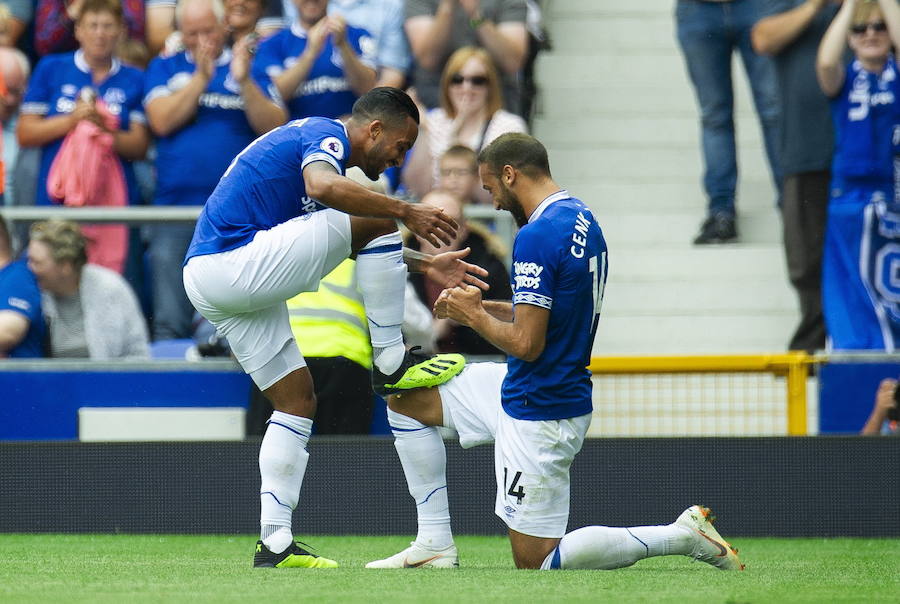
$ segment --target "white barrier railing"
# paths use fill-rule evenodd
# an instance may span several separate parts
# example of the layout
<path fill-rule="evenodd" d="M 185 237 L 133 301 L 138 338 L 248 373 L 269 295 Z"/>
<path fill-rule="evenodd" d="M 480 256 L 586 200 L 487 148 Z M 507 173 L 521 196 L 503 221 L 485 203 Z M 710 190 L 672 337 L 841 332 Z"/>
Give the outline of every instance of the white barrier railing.
<path fill-rule="evenodd" d="M 154 223 L 181 222 L 195 222 L 203 206 L 136 206 L 114 207 L 102 206 L 80 207 L 50 206 L 0 206 L 0 213 L 8 222 L 31 222 L 52 219 L 62 219 L 80 222 L 103 223 L 121 223 L 135 225 Z M 468 205 L 463 209 L 467 218 L 485 221 L 492 224 L 495 232 L 507 245 L 509 250 L 506 260 L 510 260 L 512 243 L 515 236 L 516 227 L 510 214 L 487 206 Z"/>

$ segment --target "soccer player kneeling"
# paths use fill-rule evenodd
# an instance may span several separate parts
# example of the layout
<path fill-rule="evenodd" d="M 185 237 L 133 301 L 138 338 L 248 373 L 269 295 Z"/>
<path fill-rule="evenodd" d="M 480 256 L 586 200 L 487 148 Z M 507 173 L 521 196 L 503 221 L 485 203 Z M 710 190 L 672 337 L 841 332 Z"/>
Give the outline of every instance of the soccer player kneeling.
<path fill-rule="evenodd" d="M 435 425 L 455 429 L 463 447 L 495 442 L 496 514 L 507 523 L 516 567 L 539 569 L 611 569 L 629 566 L 646 557 L 676 554 L 690 556 L 726 570 L 743 570 L 736 551 L 714 529 L 709 509 L 696 505 L 687 508 L 671 525 L 624 528 L 591 525 L 566 534 L 569 513 L 570 467 L 585 438 L 592 412 L 591 381 L 587 368 L 599 319 L 608 266 L 606 242 L 590 208 L 558 187 L 551 177 L 546 150 L 540 142 L 525 134 L 506 134 L 493 141 L 479 156 L 479 171 L 483 186 L 492 196 L 496 208 L 510 211 L 520 225 L 513 252 L 513 302 L 483 300 L 479 288 L 468 286 L 445 289 L 435 304 L 435 315 L 467 325 L 508 354 L 508 362 L 469 364 L 459 375 L 436 388 L 412 390 L 390 396 L 388 413 L 397 449 L 418 515 L 418 535 L 410 547 L 388 558 L 368 563 L 366 568 L 458 568 L 458 555 L 451 532 L 447 492 L 445 448 Z"/>

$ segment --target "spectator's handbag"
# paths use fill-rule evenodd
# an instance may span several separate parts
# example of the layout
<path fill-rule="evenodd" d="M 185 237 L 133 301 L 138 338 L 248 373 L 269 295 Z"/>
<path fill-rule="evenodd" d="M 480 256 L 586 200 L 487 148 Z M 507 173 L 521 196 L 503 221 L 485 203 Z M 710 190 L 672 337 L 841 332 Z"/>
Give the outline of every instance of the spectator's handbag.
<path fill-rule="evenodd" d="M 53 161 L 47 179 L 47 191 L 52 201 L 69 206 L 123 206 L 127 204 L 127 191 L 124 174 L 114 147 L 113 132 L 119 129 L 119 119 L 108 110 L 103 101 L 98 99 L 95 104 L 109 131 L 104 130 L 90 121 L 82 120 L 66 136 L 59 151 Z M 125 225 L 83 225 L 82 230 L 89 243 L 87 251 L 88 261 L 122 273 L 127 253 L 128 230 Z"/>

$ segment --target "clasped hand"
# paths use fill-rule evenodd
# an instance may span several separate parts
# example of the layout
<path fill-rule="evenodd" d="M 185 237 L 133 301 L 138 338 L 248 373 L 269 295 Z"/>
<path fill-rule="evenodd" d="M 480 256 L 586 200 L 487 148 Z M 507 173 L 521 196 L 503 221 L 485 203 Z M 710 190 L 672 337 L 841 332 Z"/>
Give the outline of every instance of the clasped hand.
<path fill-rule="evenodd" d="M 472 285 L 464 285 L 443 290 L 435 302 L 433 312 L 435 317 L 441 319 L 450 319 L 464 325 L 471 326 L 472 319 L 482 308 L 482 298 L 481 289 Z"/>

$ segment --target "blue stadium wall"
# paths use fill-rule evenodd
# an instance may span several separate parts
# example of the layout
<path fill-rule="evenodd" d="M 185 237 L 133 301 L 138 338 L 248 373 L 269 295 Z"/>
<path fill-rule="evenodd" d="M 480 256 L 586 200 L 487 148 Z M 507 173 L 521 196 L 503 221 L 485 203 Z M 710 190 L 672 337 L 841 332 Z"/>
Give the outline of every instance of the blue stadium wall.
<path fill-rule="evenodd" d="M 703 438 L 589 439 L 572 468 L 571 528 L 592 524 L 627 525 L 669 523 L 689 504 L 703 503 L 715 510 L 723 534 L 739 536 L 831 537 L 843 536 L 900 537 L 900 438 L 834 437 L 804 438 Z M 258 441 L 220 443 L 0 443 L 0 532 L 256 533 L 258 524 Z M 390 438 L 315 437 L 309 444 L 311 456 L 294 524 L 298 534 L 415 534 L 415 512 Z M 503 534 L 504 526 L 494 515 L 493 449 L 489 446 L 465 450 L 448 441 L 448 478 L 454 529 L 458 534 Z"/>

